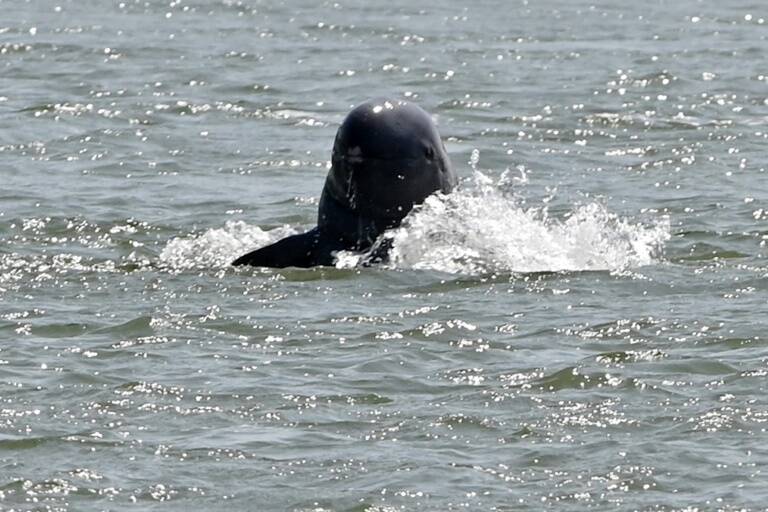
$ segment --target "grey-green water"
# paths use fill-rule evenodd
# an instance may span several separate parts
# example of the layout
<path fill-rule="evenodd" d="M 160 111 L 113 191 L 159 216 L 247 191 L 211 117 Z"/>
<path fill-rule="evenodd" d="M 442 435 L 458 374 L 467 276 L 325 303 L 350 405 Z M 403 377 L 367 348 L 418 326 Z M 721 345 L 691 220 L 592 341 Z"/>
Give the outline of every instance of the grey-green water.
<path fill-rule="evenodd" d="M 767 321 L 768 147 L 767 11 L 761 2 L 652 1 L 374 2 L 140 1 L 0 1 L 0 510 L 585 510 L 764 510 L 768 501 Z M 343 255 L 338 268 L 302 270 L 231 269 L 226 263 L 244 251 L 312 225 L 337 125 L 352 106 L 378 94 L 413 100 L 434 114 L 462 183 L 461 190 L 416 212 L 396 237 L 396 257 L 389 267 L 357 269 L 352 255 Z"/>

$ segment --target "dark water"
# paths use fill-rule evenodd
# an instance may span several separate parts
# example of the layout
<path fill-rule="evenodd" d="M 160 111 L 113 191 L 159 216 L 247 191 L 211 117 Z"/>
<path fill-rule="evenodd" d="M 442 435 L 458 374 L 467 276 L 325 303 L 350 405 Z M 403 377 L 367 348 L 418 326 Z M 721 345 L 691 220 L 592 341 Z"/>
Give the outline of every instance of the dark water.
<path fill-rule="evenodd" d="M 768 106 L 767 11 L 761 2 L 582 2 L 414 2 L 76 1 L 0 1 L 0 510 L 267 510 L 310 511 L 477 510 L 765 510 L 768 499 L 767 375 Z M 350 107 L 378 94 L 415 101 L 434 114 L 463 185 L 452 197 L 433 199 L 395 235 L 395 259 L 389 267 L 358 269 L 353 254 L 342 255 L 337 269 L 229 269 L 227 261 L 250 249 L 312 226 L 336 128 Z"/>

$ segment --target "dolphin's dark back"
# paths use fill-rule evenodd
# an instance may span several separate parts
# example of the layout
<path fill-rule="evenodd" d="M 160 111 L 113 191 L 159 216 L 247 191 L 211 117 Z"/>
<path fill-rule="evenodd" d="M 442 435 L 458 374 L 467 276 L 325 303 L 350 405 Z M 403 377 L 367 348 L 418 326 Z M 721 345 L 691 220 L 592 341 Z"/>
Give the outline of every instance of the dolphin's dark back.
<path fill-rule="evenodd" d="M 363 103 L 349 113 L 337 132 L 332 153 L 332 167 L 328 174 L 319 202 L 317 227 L 307 233 L 292 236 L 238 258 L 232 264 L 274 267 L 330 265 L 334 264 L 334 253 L 340 250 L 363 251 L 369 249 L 385 230 L 399 226 L 403 218 L 430 195 L 439 191 L 447 194 L 455 187 L 457 180 L 438 132 L 430 116 L 415 104 L 391 99 L 377 99 Z"/>

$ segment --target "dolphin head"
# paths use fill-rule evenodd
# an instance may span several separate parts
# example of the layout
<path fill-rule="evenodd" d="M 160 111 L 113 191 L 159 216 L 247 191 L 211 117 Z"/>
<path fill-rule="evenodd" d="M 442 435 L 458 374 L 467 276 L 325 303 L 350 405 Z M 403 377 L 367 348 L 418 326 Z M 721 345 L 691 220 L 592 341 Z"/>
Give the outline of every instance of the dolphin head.
<path fill-rule="evenodd" d="M 419 205 L 430 195 L 438 191 L 448 193 L 455 187 L 457 180 L 436 127 L 431 117 L 417 105 L 395 99 L 374 99 L 357 106 L 347 115 L 336 134 L 332 155 L 332 166 L 328 174 L 321 197 L 318 216 L 318 225 L 359 249 L 368 246 L 385 230 L 397 226 L 415 205 Z"/>
<path fill-rule="evenodd" d="M 257 249 L 236 259 L 232 264 L 281 268 L 290 266 L 303 267 L 334 264 L 336 252 L 343 250 L 368 250 L 385 230 L 398 226 L 410 211 L 435 192 L 450 193 L 458 182 L 435 125 L 430 116 L 418 106 L 407 102 L 389 99 L 369 100 L 355 108 L 346 117 L 337 132 L 332 153 L 332 165 L 326 179 L 319 203 L 317 227 L 305 233 L 290 236 L 265 247 Z M 384 241 L 372 251 L 372 262 L 385 260 L 389 246 Z"/>

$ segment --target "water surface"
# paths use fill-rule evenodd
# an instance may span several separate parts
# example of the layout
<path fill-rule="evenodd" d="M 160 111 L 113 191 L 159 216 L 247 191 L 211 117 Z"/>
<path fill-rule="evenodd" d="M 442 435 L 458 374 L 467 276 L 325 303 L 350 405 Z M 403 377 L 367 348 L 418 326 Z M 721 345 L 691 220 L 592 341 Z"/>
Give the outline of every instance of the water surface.
<path fill-rule="evenodd" d="M 196 1 L 0 1 L 0 374 L 0 507 L 4 510 L 280 510 L 367 511 L 416 510 L 765 510 L 768 347 L 766 342 L 768 206 L 766 13 L 759 3 L 569 1 L 430 3 Z M 434 115 L 462 183 L 455 195 L 432 199 L 393 235 L 396 255 L 390 266 L 362 269 L 345 253 L 336 269 L 231 269 L 227 263 L 241 253 L 312 226 L 336 128 L 351 107 L 375 95 L 415 101 Z"/>

